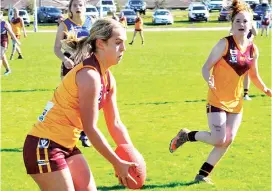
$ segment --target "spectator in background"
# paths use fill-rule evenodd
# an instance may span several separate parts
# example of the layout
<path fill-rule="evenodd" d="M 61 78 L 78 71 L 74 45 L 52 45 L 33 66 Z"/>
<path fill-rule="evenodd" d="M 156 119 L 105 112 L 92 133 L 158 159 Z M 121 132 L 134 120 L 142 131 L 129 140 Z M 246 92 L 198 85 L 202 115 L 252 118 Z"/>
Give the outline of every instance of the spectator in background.
<path fill-rule="evenodd" d="M 135 20 L 135 28 L 133 38 L 131 42 L 128 44 L 133 45 L 133 43 L 135 39 L 137 32 L 139 32 L 142 42 L 142 45 L 144 45 L 144 41 L 143 28 L 143 21 L 141 17 L 139 12 L 135 13 L 137 14 L 137 16 Z"/>
<path fill-rule="evenodd" d="M 16 8 L 14 8 L 14 16 L 11 20 L 10 22 L 12 29 L 12 30 L 15 35 L 17 39 L 20 39 L 21 34 L 21 30 L 23 29 L 24 37 L 26 38 L 27 36 L 25 28 L 23 19 L 19 16 L 19 10 Z M 12 51 L 11 53 L 10 60 L 12 60 L 15 52 L 16 50 L 19 54 L 18 59 L 23 59 L 23 57 L 21 51 L 21 50 L 17 44 L 15 40 L 12 40 Z"/>
<path fill-rule="evenodd" d="M 269 13 L 268 15 L 268 11 L 265 11 L 264 15 L 262 16 L 261 23 L 261 28 L 262 28 L 261 32 L 261 36 L 263 36 L 263 32 L 266 31 L 266 36 L 268 36 L 268 30 L 270 23 L 270 18 L 271 20 Z"/>
<path fill-rule="evenodd" d="M 127 20 L 123 12 L 121 12 L 119 16 L 119 21 L 126 29 L 127 27 Z"/>
<path fill-rule="evenodd" d="M 4 20 L 3 19 L 3 13 L 4 12 L 0 11 L 0 15 L 1 29 L 1 45 L 0 49 L 1 55 L 0 54 L 1 66 L 3 62 L 3 64 L 6 70 L 4 74 L 5 75 L 9 75 L 11 72 L 11 70 L 7 60 L 5 52 L 7 51 L 8 45 L 8 33 L 9 33 L 12 39 L 20 46 L 20 43 L 13 32 L 11 27 L 9 23 L 8 23 Z"/>

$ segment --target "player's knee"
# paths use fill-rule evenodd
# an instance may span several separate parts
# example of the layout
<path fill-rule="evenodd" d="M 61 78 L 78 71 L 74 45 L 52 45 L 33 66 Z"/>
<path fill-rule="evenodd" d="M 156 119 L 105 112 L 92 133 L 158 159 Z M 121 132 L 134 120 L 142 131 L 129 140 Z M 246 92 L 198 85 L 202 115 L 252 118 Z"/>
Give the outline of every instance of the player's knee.
<path fill-rule="evenodd" d="M 226 142 L 226 137 L 224 136 L 219 136 L 221 137 L 216 137 L 214 140 L 214 145 L 217 146 L 223 146 Z"/>

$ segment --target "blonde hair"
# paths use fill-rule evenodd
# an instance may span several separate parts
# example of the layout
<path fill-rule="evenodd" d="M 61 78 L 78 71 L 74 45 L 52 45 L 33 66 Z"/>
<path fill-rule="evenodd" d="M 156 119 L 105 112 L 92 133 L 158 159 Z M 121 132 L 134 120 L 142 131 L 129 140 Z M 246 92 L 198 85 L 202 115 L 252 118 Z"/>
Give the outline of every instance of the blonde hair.
<path fill-rule="evenodd" d="M 71 54 L 71 59 L 73 59 L 75 64 L 77 64 L 81 62 L 89 56 L 92 52 L 96 52 L 96 40 L 99 39 L 106 41 L 112 37 L 113 33 L 113 29 L 118 28 L 124 28 L 123 25 L 115 20 L 111 19 L 99 19 L 97 20 L 96 20 L 91 29 L 88 37 L 78 38 L 80 39 L 77 38 L 75 33 L 73 30 L 71 33 L 67 33 L 67 39 L 65 39 L 61 41 L 63 49 Z"/>
<path fill-rule="evenodd" d="M 231 10 L 231 21 L 234 22 L 234 19 L 237 14 L 244 11 L 251 13 L 251 17 L 252 16 L 252 12 L 249 6 L 244 1 L 240 0 L 233 0 L 231 5 L 227 8 L 230 10 Z"/>

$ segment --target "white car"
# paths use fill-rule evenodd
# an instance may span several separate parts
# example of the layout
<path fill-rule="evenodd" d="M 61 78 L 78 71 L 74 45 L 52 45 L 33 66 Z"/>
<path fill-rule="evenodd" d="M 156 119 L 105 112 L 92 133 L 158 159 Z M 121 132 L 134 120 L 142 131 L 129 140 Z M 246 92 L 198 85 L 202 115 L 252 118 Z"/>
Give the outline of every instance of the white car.
<path fill-rule="evenodd" d="M 188 20 L 191 21 L 205 21 L 207 22 L 209 18 L 209 12 L 207 8 L 204 4 L 200 3 L 192 3 L 189 5 L 188 14 Z"/>
<path fill-rule="evenodd" d="M 94 18 L 98 18 L 99 17 L 99 13 L 96 7 L 92 5 L 86 5 L 86 10 L 85 15 L 90 16 L 92 16 Z"/>
<path fill-rule="evenodd" d="M 116 5 L 114 1 L 115 0 L 101 0 L 101 1 L 99 0 L 96 5 L 97 8 L 100 8 L 102 5 L 104 11 L 104 7 L 106 7 L 109 11 L 110 12 L 116 12 L 117 8 L 116 9 Z"/>
<path fill-rule="evenodd" d="M 169 10 L 163 9 L 157 9 L 153 15 L 152 22 L 152 23 L 157 24 L 173 24 L 174 21 L 173 16 Z"/>
<path fill-rule="evenodd" d="M 25 10 L 19 10 L 19 16 L 23 19 L 24 23 L 26 26 L 30 26 L 30 18 L 28 12 Z M 10 22 L 11 20 L 14 16 L 14 10 L 12 7 L 10 10 L 9 8 L 8 15 L 8 21 Z"/>

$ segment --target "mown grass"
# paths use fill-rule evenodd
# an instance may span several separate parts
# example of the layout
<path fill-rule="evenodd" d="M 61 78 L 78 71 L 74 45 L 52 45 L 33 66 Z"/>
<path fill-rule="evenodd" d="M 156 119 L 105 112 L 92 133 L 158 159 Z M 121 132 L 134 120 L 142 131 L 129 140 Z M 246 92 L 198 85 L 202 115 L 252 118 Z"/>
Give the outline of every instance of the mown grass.
<path fill-rule="evenodd" d="M 147 179 L 143 190 L 162 191 L 237 191 L 271 191 L 271 136 L 270 132 L 271 122 L 271 104 L 270 99 L 252 85 L 249 92 L 253 100 L 244 104 L 243 121 L 235 141 L 224 158 L 216 167 L 211 176 L 215 183 L 215 186 L 203 184 L 190 184 L 202 164 L 206 159 L 212 147 L 199 142 L 187 144 L 173 154 L 169 154 L 168 147 L 169 142 L 183 126 L 195 130 L 208 130 L 205 110 L 207 86 L 201 75 L 201 68 L 211 49 L 220 38 L 227 35 L 229 31 L 205 32 L 185 32 L 145 32 L 145 46 L 140 45 L 139 35 L 133 46 L 127 45 L 126 53 L 122 62 L 111 69 L 117 81 L 118 93 L 118 105 L 122 120 L 127 127 L 134 144 L 144 157 L 147 165 Z M 22 39 L 22 49 L 25 59 L 10 61 L 12 75 L 2 77 L 1 99 L 2 97 L 1 118 L 2 125 L 1 130 L 1 157 L 2 161 L 1 168 L 1 191 L 29 191 L 39 190 L 31 178 L 26 174 L 22 157 L 22 147 L 26 135 L 42 111 L 47 101 L 52 97 L 53 91 L 60 82 L 60 62 L 53 53 L 54 33 L 29 33 L 27 39 Z M 84 154 L 93 172 L 99 190 L 126 190 L 118 182 L 114 175 L 112 166 L 93 148 L 83 148 L 78 143 L 79 147 Z M 255 40 L 260 52 L 259 65 L 259 72 L 267 86 L 271 88 L 271 37 L 266 38 L 257 36 Z M 115 146 L 108 133 L 102 115 L 100 115 L 99 126 L 114 149 Z M 133 33 L 128 33 L 128 42 L 131 38 Z M 9 49 L 7 55 L 11 54 Z"/>

